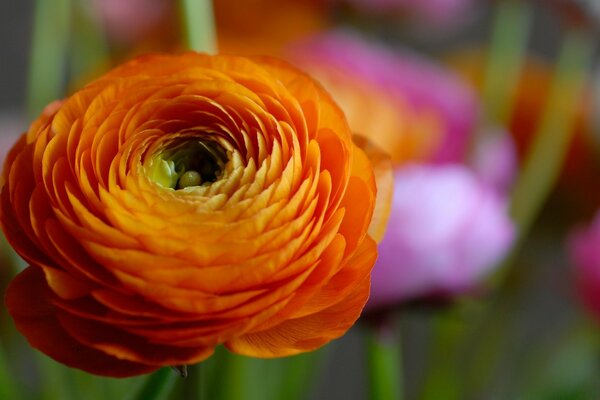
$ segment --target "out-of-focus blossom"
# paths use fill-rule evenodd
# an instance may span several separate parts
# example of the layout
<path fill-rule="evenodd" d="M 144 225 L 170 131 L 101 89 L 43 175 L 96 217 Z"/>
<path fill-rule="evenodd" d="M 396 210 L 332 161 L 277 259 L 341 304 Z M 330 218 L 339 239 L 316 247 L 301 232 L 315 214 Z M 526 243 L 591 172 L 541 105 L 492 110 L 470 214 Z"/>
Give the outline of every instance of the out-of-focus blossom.
<path fill-rule="evenodd" d="M 395 161 L 410 159 L 426 159 L 432 162 L 460 162 L 464 160 L 467 144 L 474 129 L 478 114 L 478 103 L 474 92 L 455 75 L 430 61 L 406 50 L 393 51 L 378 44 L 369 42 L 349 32 L 337 31 L 300 41 L 289 49 L 289 59 L 318 78 L 341 104 L 348 117 L 353 130 L 368 137 L 390 153 Z"/>
<path fill-rule="evenodd" d="M 449 164 L 445 165 L 411 165 L 395 170 L 395 184 L 391 215 L 386 233 L 379 247 L 379 257 L 372 273 L 372 292 L 367 308 L 371 310 L 394 305 L 404 301 L 431 296 L 451 296 L 474 289 L 499 261 L 511 244 L 514 236 L 514 228 L 506 213 L 506 202 L 497 192 L 479 180 L 475 174 L 463 165 Z"/>
<path fill-rule="evenodd" d="M 478 111 L 477 97 L 471 89 L 452 73 L 419 56 L 405 51 L 395 51 L 364 40 L 348 32 L 338 31 L 304 40 L 290 47 L 288 57 L 323 83 L 343 109 L 353 130 L 365 136 L 390 153 L 395 169 L 393 199 L 387 231 L 380 245 L 380 256 L 372 275 L 371 309 L 433 294 L 451 295 L 473 288 L 495 265 L 511 243 L 514 227 L 508 218 L 503 193 L 515 170 L 509 141 L 482 144 L 480 159 L 476 160 L 482 179 L 459 162 L 465 161 L 466 147 L 476 126 Z M 406 166 L 409 160 L 428 164 Z"/>
<path fill-rule="evenodd" d="M 598 212 L 594 220 L 589 226 L 580 228 L 571 235 L 569 242 L 569 250 L 570 258 L 574 268 L 576 282 L 579 296 L 582 300 L 590 312 L 600 321 L 600 212 Z"/>
<path fill-rule="evenodd" d="M 344 3 L 349 4 L 356 8 L 372 13 L 381 14 L 401 14 L 413 18 L 439 24 L 450 24 L 454 22 L 469 11 L 474 5 L 474 0 L 373 0 L 332 0 L 338 3 Z"/>
<path fill-rule="evenodd" d="M 563 170 L 560 176 L 555 197 L 567 202 L 569 209 L 589 218 L 600 203 L 600 186 L 597 182 L 600 171 L 600 158 L 595 151 L 593 133 L 589 128 L 590 115 L 592 108 L 588 92 L 582 93 L 574 123 L 574 136 L 568 151 Z M 528 153 L 547 102 L 553 76 L 552 66 L 540 60 L 530 58 L 525 61 L 512 106 L 514 112 L 507 129 L 513 135 L 519 160 L 523 161 Z M 485 68 L 485 54 L 480 51 L 471 51 L 453 55 L 449 60 L 449 64 L 469 80 L 477 88 L 482 88 Z"/>
<path fill-rule="evenodd" d="M 219 50 L 226 53 L 245 54 L 255 55 L 259 54 L 280 55 L 282 48 L 290 42 L 324 29 L 331 24 L 328 13 L 328 5 L 326 0 L 255 0 L 233 1 L 214 1 L 214 8 Z"/>
<path fill-rule="evenodd" d="M 11 282 L 6 294 L 7 309 L 31 345 L 64 364 L 100 375 L 129 376 L 149 372 L 164 366 L 196 363 L 209 357 L 220 343 L 235 353 L 266 358 L 291 355 L 315 349 L 344 334 L 359 316 L 369 294 L 370 272 L 377 255 L 376 244 L 368 232 L 376 201 L 375 177 L 369 159 L 352 141 L 350 129 L 341 110 L 317 82 L 288 64 L 275 59 L 186 53 L 177 55 L 147 55 L 121 65 L 63 101 L 52 103 L 12 148 L 3 175 L 6 182 L 1 191 L 0 222 L 9 242 L 30 265 Z"/>
<path fill-rule="evenodd" d="M 500 193 L 508 193 L 515 179 L 517 171 L 518 163 L 514 141 L 508 132 L 505 129 L 495 128 L 480 132 L 472 156 L 471 164 L 474 170 L 482 181 L 490 186 L 495 188 Z"/>
<path fill-rule="evenodd" d="M 177 2 L 172 0 L 92 0 L 92 11 L 105 31 L 109 40 L 117 46 L 135 48 L 141 51 L 159 50 L 169 46 L 173 46 L 181 32 L 178 22 L 177 7 Z"/>

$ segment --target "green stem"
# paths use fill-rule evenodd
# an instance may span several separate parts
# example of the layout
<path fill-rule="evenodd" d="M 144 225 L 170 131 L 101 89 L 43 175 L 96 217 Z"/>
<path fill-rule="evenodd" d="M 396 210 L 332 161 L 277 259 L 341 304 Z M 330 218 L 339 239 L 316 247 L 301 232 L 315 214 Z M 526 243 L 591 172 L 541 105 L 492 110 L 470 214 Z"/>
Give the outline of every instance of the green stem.
<path fill-rule="evenodd" d="M 276 398 L 290 400 L 301 400 L 307 398 L 318 371 L 319 371 L 327 349 L 320 349 L 315 351 L 298 355 L 290 358 L 284 368 L 285 374 L 282 379 L 282 383 L 280 395 Z"/>
<path fill-rule="evenodd" d="M 46 104 L 63 96 L 67 58 L 71 20 L 71 0 L 57 0 L 53 1 L 43 0 L 36 0 L 33 25 L 34 25 L 31 49 L 28 84 L 28 112 L 32 115 L 38 115 Z"/>
<path fill-rule="evenodd" d="M 70 38 L 70 60 L 69 70 L 71 79 L 69 83 L 77 88 L 84 83 L 89 81 L 105 70 L 110 66 L 109 46 L 105 34 L 101 28 L 98 21 L 93 18 L 93 10 L 89 9 L 91 5 L 89 1 L 78 1 L 73 3 L 72 30 L 73 33 Z"/>
<path fill-rule="evenodd" d="M 532 17 L 532 5 L 530 1 L 514 0 L 505 0 L 500 2 L 496 10 L 493 24 L 493 28 L 483 90 L 483 99 L 487 120 L 500 125 L 506 126 L 512 115 L 515 95 L 530 30 Z"/>
<path fill-rule="evenodd" d="M 41 378 L 40 398 L 43 400 L 53 400 L 58 399 L 71 400 L 76 398 L 74 383 L 70 375 L 70 370 L 67 368 L 41 353 L 36 352 L 36 360 Z"/>
<path fill-rule="evenodd" d="M 212 5 L 212 0 L 181 0 L 182 17 L 184 24 L 188 48 L 195 51 L 202 52 L 212 53 L 216 52 L 216 39 L 215 26 Z"/>
<path fill-rule="evenodd" d="M 12 370 L 6 357 L 5 356 L 5 352 L 3 347 L 0 347 L 0 399 L 18 399 L 23 398 L 18 387 L 17 382 L 12 375 Z"/>
<path fill-rule="evenodd" d="M 227 352 L 225 359 L 226 361 L 224 371 L 226 374 L 224 387 L 222 389 L 219 399 L 224 400 L 243 400 L 250 399 L 255 394 L 248 390 L 248 376 L 251 359 Z"/>
<path fill-rule="evenodd" d="M 465 328 L 463 321 L 444 313 L 445 314 L 435 316 L 434 333 L 435 335 L 428 367 L 428 372 L 424 384 L 421 399 L 426 400 L 434 400 L 442 398 L 446 400 L 456 400 L 461 399 L 461 391 L 460 366 L 461 362 L 460 358 L 464 336 Z"/>
<path fill-rule="evenodd" d="M 176 381 L 182 378 L 174 371 L 170 367 L 165 367 L 151 374 L 144 384 L 132 399 L 135 400 L 158 400 L 167 397 L 175 385 Z"/>
<path fill-rule="evenodd" d="M 567 33 L 562 45 L 547 103 L 523 168 L 512 194 L 510 213 L 518 228 L 518 240 L 511 253 L 493 277 L 493 283 L 498 289 L 500 296 L 492 303 L 474 331 L 471 344 L 473 361 L 469 365 L 466 375 L 466 387 L 473 392 L 482 393 L 492 377 L 498 362 L 506 348 L 508 342 L 509 328 L 519 306 L 519 293 L 528 280 L 529 268 L 512 268 L 514 257 L 554 185 L 564 160 L 566 152 L 574 131 L 573 126 L 577 107 L 581 98 L 583 85 L 589 69 L 590 58 L 593 53 L 593 41 L 580 31 L 572 31 Z"/>
<path fill-rule="evenodd" d="M 466 355 L 467 361 L 463 372 L 464 378 L 464 398 L 478 398 L 486 389 L 492 379 L 504 352 L 510 342 L 510 331 L 514 324 L 515 312 L 519 308 L 518 289 L 512 287 L 512 290 L 500 294 L 488 308 L 486 314 L 473 324 L 473 329 L 464 338 L 464 345 L 471 349 Z"/>
<path fill-rule="evenodd" d="M 370 329 L 367 335 L 367 347 L 369 372 L 370 400 L 398 400 L 402 399 L 403 378 L 402 373 L 401 346 L 397 336 L 392 334 L 392 332 L 382 332 L 379 328 Z"/>
<path fill-rule="evenodd" d="M 566 36 L 563 43 L 549 97 L 532 145 L 525 161 L 523 169 L 512 194 L 511 214 L 518 226 L 520 238 L 524 237 L 534 221 L 556 181 L 564 160 L 574 132 L 574 125 L 576 110 L 580 103 L 584 83 L 586 78 L 594 48 L 594 41 L 587 35 L 578 31 L 571 31 Z"/>

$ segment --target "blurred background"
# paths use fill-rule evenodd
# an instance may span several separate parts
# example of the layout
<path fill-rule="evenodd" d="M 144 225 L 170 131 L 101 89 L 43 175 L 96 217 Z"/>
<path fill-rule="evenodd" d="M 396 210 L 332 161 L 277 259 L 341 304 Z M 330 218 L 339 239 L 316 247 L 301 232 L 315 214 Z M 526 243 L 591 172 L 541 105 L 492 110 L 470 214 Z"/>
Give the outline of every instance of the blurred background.
<path fill-rule="evenodd" d="M 266 54 L 287 59 L 322 82 L 345 111 L 354 132 L 390 153 L 396 186 L 389 225 L 373 275 L 373 294 L 362 319 L 347 335 L 314 354 L 282 362 L 243 360 L 249 392 L 262 393 L 263 398 L 279 398 L 273 381 L 284 380 L 282 370 L 301 377 L 294 399 L 372 399 L 373 362 L 379 349 L 393 358 L 393 380 L 406 399 L 600 399 L 600 219 L 594 220 L 600 203 L 600 74 L 598 70 L 600 6 L 597 0 L 499 0 L 375 1 L 347 0 L 215 0 L 213 6 L 219 51 L 230 53 Z M 4 1 L 0 2 L 0 159 L 47 102 L 71 92 L 118 63 L 148 51 L 180 51 L 186 48 L 183 32 L 185 22 L 175 1 L 163 0 L 34 0 Z M 78 398 L 91 387 L 100 399 L 126 392 L 127 381 L 95 380 L 57 365 L 30 351 L 3 314 L 0 334 L 11 379 L 0 382 L 13 397 L 12 385 L 26 398 Z M 1 288 L 21 265 L 4 245 Z M 223 356 L 206 363 L 210 378 L 218 381 Z M 65 392 L 51 383 L 57 379 L 77 381 Z M 195 398 L 184 384 L 171 398 Z"/>

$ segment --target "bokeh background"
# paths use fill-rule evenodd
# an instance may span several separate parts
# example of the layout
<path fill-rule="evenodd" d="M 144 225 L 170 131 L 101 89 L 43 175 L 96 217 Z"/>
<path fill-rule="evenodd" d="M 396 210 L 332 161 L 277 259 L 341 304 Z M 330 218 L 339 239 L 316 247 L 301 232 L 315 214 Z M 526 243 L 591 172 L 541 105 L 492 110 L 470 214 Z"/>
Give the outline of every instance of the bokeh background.
<path fill-rule="evenodd" d="M 501 290 L 473 297 L 460 298 L 457 302 L 423 299 L 404 303 L 392 313 L 393 326 L 400 328 L 390 334 L 401 339 L 405 399 L 450 399 L 460 386 L 461 399 L 600 399 L 600 328 L 593 314 L 582 305 L 581 294 L 575 283 L 574 263 L 568 252 L 567 239 L 575 227 L 589 224 L 598 205 L 593 196 L 572 190 L 584 200 L 567 201 L 560 195 L 570 190 L 568 184 L 555 190 L 542 209 L 530 231 L 510 260 L 511 266 Z M 333 25 L 349 27 L 359 34 L 393 49 L 409 48 L 448 70 L 464 64 L 472 49 L 479 49 L 481 55 L 490 44 L 493 19 L 499 2 L 480 0 L 472 3 L 454 26 L 448 27 L 351 10 L 346 6 L 337 8 L 326 17 Z M 0 6 L 0 155 L 5 154 L 10 144 L 26 126 L 29 119 L 26 100 L 34 4 L 32 0 L 1 0 Z M 320 352 L 320 358 L 304 386 L 310 399 L 368 399 L 367 356 L 364 343 L 370 324 L 362 321 L 346 335 Z M 532 2 L 531 30 L 526 48 L 528 56 L 552 68 L 556 61 L 561 43 L 569 27 L 583 22 L 571 7 L 557 8 L 542 0 Z M 582 101 L 587 115 L 598 115 L 600 108 L 592 99 L 600 73 L 597 69 L 600 43 L 596 36 L 592 58 L 585 82 L 587 96 Z M 570 177 L 582 189 L 594 189 L 600 182 L 598 154 L 593 153 L 574 157 L 590 157 L 593 168 L 586 177 Z M 277 364 L 261 361 L 255 363 L 257 375 L 253 384 L 260 390 L 261 380 L 276 379 Z M 26 364 L 13 366 L 21 383 L 27 386 L 41 385 L 39 377 Z M 598 23 L 590 8 L 585 8 L 585 24 L 597 24 L 589 30 L 598 34 Z M 586 128 L 597 141 L 600 136 L 599 126 L 585 120 Z M 525 121 L 533 107 L 526 102 L 516 112 Z M 121 48 L 114 50 L 115 58 L 126 59 L 130 54 Z M 254 10 L 264 18 L 279 18 L 269 10 Z M 546 93 L 534 91 L 529 96 L 542 101 Z M 2 327 L 10 327 L 10 322 L 5 321 Z"/>

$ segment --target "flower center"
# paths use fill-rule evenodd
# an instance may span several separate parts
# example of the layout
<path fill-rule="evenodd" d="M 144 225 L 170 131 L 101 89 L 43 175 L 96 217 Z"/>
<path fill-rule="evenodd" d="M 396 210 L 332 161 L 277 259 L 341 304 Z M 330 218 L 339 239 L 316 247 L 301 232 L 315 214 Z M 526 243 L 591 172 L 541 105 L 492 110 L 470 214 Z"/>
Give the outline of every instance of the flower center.
<path fill-rule="evenodd" d="M 208 140 L 188 139 L 165 148 L 153 156 L 147 169 L 148 176 L 153 181 L 164 187 L 178 190 L 210 183 L 220 178 L 225 164 L 228 160 L 227 154 L 223 147 L 214 141 Z"/>

